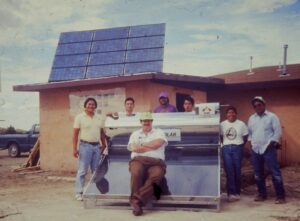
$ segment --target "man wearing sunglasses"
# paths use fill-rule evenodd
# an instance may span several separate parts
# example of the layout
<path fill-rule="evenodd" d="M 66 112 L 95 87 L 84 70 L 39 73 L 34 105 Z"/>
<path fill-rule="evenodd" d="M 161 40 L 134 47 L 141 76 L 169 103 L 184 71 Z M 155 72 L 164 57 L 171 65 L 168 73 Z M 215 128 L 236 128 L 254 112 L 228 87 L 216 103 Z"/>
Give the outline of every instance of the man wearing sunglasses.
<path fill-rule="evenodd" d="M 282 176 L 277 158 L 277 150 L 280 146 L 279 142 L 281 135 L 281 126 L 278 117 L 273 113 L 266 110 L 266 103 L 262 96 L 257 96 L 253 98 L 251 103 L 256 113 L 250 116 L 248 123 L 249 134 L 248 139 L 250 141 L 252 150 L 252 163 L 253 165 L 255 178 L 258 190 L 258 194 L 253 201 L 264 201 L 267 197 L 266 186 L 265 182 L 264 169 L 264 165 L 265 163 L 271 172 L 273 185 L 276 193 L 276 198 L 275 203 L 280 204 L 285 203 L 285 193 Z"/>

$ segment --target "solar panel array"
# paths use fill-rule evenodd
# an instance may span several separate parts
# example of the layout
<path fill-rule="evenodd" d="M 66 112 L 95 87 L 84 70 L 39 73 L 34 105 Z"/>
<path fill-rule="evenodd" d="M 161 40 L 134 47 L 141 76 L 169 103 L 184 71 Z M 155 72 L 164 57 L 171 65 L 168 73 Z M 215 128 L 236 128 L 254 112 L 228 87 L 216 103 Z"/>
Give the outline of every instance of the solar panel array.
<path fill-rule="evenodd" d="M 73 32 L 67 32 L 61 33 L 52 68 L 51 73 L 49 78 L 49 82 L 80 79 L 97 78 L 108 76 L 121 75 L 129 75 L 133 73 L 154 72 L 161 72 L 163 64 L 164 41 L 165 35 L 165 24 L 153 24 L 149 25 L 144 25 L 107 29 Z"/>

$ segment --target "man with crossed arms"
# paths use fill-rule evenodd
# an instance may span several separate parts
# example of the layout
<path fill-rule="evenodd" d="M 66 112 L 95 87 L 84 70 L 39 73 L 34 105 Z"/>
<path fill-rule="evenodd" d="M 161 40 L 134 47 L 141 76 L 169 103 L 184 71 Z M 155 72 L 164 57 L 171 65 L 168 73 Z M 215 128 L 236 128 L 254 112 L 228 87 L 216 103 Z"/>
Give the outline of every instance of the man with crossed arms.
<path fill-rule="evenodd" d="M 140 121 L 142 128 L 132 133 L 129 140 L 128 146 L 128 150 L 131 151 L 131 160 L 129 163 L 129 168 L 131 175 L 131 190 L 130 203 L 133 210 L 133 214 L 136 216 L 140 216 L 143 212 L 142 208 L 154 195 L 154 191 L 155 185 L 159 186 L 164 176 L 166 171 L 165 156 L 165 147 L 168 143 L 166 137 L 164 133 L 161 129 L 156 128 L 152 128 L 152 124 L 153 120 L 151 113 L 146 112 L 141 114 Z"/>

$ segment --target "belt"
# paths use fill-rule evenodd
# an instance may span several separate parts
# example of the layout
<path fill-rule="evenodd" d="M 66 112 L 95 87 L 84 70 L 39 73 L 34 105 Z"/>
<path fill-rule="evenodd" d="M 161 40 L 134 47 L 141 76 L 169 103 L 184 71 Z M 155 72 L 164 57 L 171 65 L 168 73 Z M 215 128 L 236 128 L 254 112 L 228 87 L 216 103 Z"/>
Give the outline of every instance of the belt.
<path fill-rule="evenodd" d="M 92 145 L 99 145 L 99 142 L 90 142 L 83 140 L 80 139 L 80 142 Z"/>

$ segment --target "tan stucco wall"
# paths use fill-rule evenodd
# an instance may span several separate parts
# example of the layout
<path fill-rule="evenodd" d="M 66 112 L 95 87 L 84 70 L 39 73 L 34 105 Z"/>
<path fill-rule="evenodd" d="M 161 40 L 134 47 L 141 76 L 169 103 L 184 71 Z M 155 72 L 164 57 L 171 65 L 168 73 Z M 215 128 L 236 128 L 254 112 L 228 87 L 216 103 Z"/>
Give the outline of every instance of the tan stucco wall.
<path fill-rule="evenodd" d="M 132 82 L 107 85 L 103 86 L 82 87 L 75 89 L 61 89 L 42 91 L 40 93 L 40 108 L 41 140 L 41 167 L 46 170 L 69 171 L 76 171 L 77 167 L 76 165 L 77 161 L 72 155 L 72 135 L 74 118 L 70 113 L 69 94 L 78 91 L 86 91 L 101 90 L 117 88 L 125 88 L 126 97 L 131 96 L 135 98 L 135 110 L 136 112 L 153 110 L 158 104 L 158 96 L 161 91 L 168 91 L 170 98 L 170 103 L 175 105 L 176 99 L 176 92 L 190 94 L 195 98 L 196 102 L 202 102 L 206 101 L 206 92 L 196 91 L 188 89 L 180 88 L 154 83 L 147 81 L 135 81 L 137 82 Z M 123 111 L 123 102 L 120 105 L 120 110 L 115 111 Z"/>
<path fill-rule="evenodd" d="M 207 96 L 209 102 L 218 101 L 222 104 L 228 104 L 233 105 L 237 108 L 238 112 L 238 117 L 242 120 L 247 123 L 249 116 L 254 112 L 250 102 L 253 97 L 258 95 L 263 96 L 267 103 L 267 109 L 277 114 L 282 124 L 283 136 L 282 135 L 283 149 L 280 153 L 280 157 L 283 164 L 288 164 L 288 165 L 300 162 L 300 128 L 299 130 L 300 124 L 300 87 L 291 87 L 289 88 L 282 88 L 247 90 L 232 90 L 209 92 Z M 223 116 L 224 120 L 224 112 L 227 107 L 223 107 L 222 110 Z"/>

